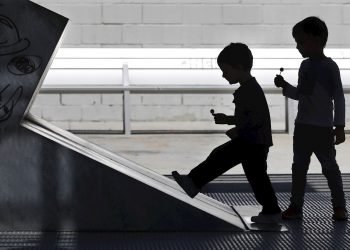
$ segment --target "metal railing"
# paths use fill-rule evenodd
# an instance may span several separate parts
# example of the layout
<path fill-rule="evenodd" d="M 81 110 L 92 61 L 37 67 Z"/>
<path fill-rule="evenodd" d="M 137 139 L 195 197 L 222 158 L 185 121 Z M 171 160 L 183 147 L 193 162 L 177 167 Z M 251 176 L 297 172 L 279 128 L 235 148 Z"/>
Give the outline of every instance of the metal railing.
<path fill-rule="evenodd" d="M 236 89 L 231 86 L 197 85 L 190 86 L 182 85 L 167 85 L 163 86 L 155 85 L 130 85 L 128 69 L 128 65 L 124 63 L 122 73 L 122 85 L 111 86 L 95 85 L 77 85 L 59 86 L 55 85 L 43 86 L 40 91 L 40 93 L 80 93 L 84 94 L 89 93 L 117 93 L 122 94 L 123 100 L 123 128 L 122 132 L 127 135 L 129 135 L 134 132 L 131 128 L 131 104 L 130 99 L 132 94 L 144 94 L 148 93 L 155 94 L 232 94 L 232 90 Z M 275 130 L 274 133 L 286 133 L 290 132 L 290 123 L 291 117 L 290 110 L 291 110 L 289 102 L 287 98 L 285 98 L 285 130 Z M 189 131 L 169 130 L 161 132 L 178 133 L 208 133 L 223 132 L 220 130 L 203 130 Z M 281 94 L 282 91 L 273 86 L 263 86 L 264 94 Z M 155 130 L 150 130 L 149 133 L 155 133 L 160 132 Z M 146 131 L 142 132 L 146 134 Z"/>
<path fill-rule="evenodd" d="M 124 64 L 122 70 L 122 85 L 117 85 L 113 86 L 109 85 L 55 85 L 42 86 L 40 93 L 100 93 L 118 93 L 123 95 L 123 128 L 122 132 L 127 135 L 134 133 L 131 128 L 131 103 L 130 99 L 132 94 L 145 94 L 147 93 L 156 94 L 222 94 L 227 93 L 232 94 L 232 92 L 235 88 L 231 86 L 189 85 L 166 85 L 162 86 L 158 85 L 130 85 L 128 64 Z M 292 101 L 284 96 L 285 123 L 284 130 L 274 130 L 273 133 L 292 133 L 292 131 L 295 114 Z M 220 130 L 202 130 L 190 131 L 176 130 L 162 131 L 162 133 L 170 132 L 171 133 L 208 133 L 223 132 Z M 265 94 L 280 94 L 283 92 L 274 86 L 262 85 Z M 350 87 L 344 89 L 344 93 L 350 93 Z M 159 131 L 153 130 L 149 130 L 148 133 L 159 133 Z"/>

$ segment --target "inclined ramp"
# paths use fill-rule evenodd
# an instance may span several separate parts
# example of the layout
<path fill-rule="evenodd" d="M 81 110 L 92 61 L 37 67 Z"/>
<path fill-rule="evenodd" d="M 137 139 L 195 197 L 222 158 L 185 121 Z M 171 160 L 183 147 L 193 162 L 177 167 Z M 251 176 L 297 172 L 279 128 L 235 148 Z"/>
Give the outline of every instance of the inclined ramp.
<path fill-rule="evenodd" d="M 40 182 L 44 185 L 33 188 L 36 190 L 45 189 L 46 184 L 54 192 L 49 200 L 45 200 L 40 197 L 35 197 L 43 202 L 45 207 L 57 207 L 52 212 L 62 215 L 65 211 L 71 216 L 63 215 L 67 222 L 55 220 L 50 224 L 59 225 L 66 230 L 72 229 L 77 230 L 132 230 L 141 231 L 145 230 L 196 231 L 239 231 L 247 229 L 239 215 L 228 205 L 222 203 L 203 194 L 199 194 L 196 198 L 192 199 L 186 195 L 176 182 L 138 164 L 112 153 L 69 132 L 55 126 L 28 113 L 22 124 L 19 134 L 21 143 L 14 147 L 19 151 L 23 151 L 27 148 L 36 149 L 40 144 L 40 149 L 30 153 L 34 160 L 50 163 L 44 166 L 45 181 L 53 183 Z M 60 198 L 65 201 L 66 207 L 61 210 L 63 204 L 59 204 L 60 199 L 54 198 L 58 193 L 64 196 Z M 59 186 L 55 179 L 67 180 L 67 187 Z M 36 173 L 43 171 L 37 168 L 41 164 L 32 164 L 29 168 L 34 168 Z M 76 219 L 71 214 L 86 214 L 88 217 Z M 106 222 L 105 229 L 100 222 L 94 225 L 93 221 L 102 221 Z M 91 197 L 82 193 L 92 191 Z M 73 202 L 70 208 L 68 202 Z M 98 210 L 101 204 L 102 211 Z M 65 185 L 64 180 L 60 185 Z M 69 225 L 75 227 L 70 229 Z M 42 227 L 47 228 L 47 224 Z"/>

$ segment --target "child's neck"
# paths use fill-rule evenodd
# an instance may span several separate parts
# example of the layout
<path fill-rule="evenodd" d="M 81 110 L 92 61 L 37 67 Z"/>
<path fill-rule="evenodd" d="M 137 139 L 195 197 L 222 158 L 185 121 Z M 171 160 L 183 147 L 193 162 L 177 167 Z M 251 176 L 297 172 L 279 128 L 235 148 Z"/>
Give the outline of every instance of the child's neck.
<path fill-rule="evenodd" d="M 245 73 L 247 74 L 242 75 L 241 80 L 240 78 L 239 84 L 242 86 L 243 85 L 252 78 L 254 77 L 250 74 L 250 72 Z"/>
<path fill-rule="evenodd" d="M 322 48 L 321 50 L 320 50 L 316 52 L 309 56 L 311 57 L 308 57 L 312 60 L 320 60 L 325 58 L 326 56 L 325 57 L 324 52 Z"/>

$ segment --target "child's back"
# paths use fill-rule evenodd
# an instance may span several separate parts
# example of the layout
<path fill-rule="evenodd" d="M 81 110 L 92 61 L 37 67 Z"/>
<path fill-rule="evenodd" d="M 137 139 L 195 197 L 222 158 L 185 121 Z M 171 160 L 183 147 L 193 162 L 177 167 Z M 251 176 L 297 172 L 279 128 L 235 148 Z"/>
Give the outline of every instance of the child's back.
<path fill-rule="evenodd" d="M 236 126 L 238 136 L 247 143 L 264 145 L 268 146 L 272 146 L 272 142 L 271 123 L 269 110 L 267 102 L 263 91 L 261 87 L 253 77 L 248 83 L 243 85 L 235 91 L 234 96 L 234 102 L 236 106 L 235 110 Z"/>
<path fill-rule="evenodd" d="M 307 59 L 303 61 L 299 69 L 298 86 L 297 88 L 293 88 L 288 84 L 283 90 L 284 95 L 288 96 L 294 99 L 299 100 L 297 117 L 295 121 L 296 123 L 313 125 L 323 127 L 332 127 L 335 125 L 343 125 L 345 122 L 345 102 L 342 84 L 338 66 L 330 57 L 326 57 L 317 60 Z"/>

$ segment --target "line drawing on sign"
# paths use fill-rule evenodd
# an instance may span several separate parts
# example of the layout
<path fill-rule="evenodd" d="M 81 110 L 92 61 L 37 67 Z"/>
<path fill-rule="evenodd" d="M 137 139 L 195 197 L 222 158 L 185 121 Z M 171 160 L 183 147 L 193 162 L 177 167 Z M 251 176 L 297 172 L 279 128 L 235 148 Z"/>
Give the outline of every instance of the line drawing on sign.
<path fill-rule="evenodd" d="M 0 16 L 0 56 L 9 55 L 17 53 L 23 51 L 29 47 L 30 46 L 30 42 L 27 38 L 22 39 L 20 36 L 19 31 L 15 23 L 9 18 L 5 16 L 1 15 Z"/>
<path fill-rule="evenodd" d="M 0 122 L 3 122 L 7 120 L 12 116 L 14 108 L 19 101 L 23 93 L 23 86 L 20 86 L 15 89 L 15 90 L 6 101 L 3 102 L 3 99 L 2 94 L 7 90 L 10 85 L 11 84 L 7 84 L 0 92 Z"/>

